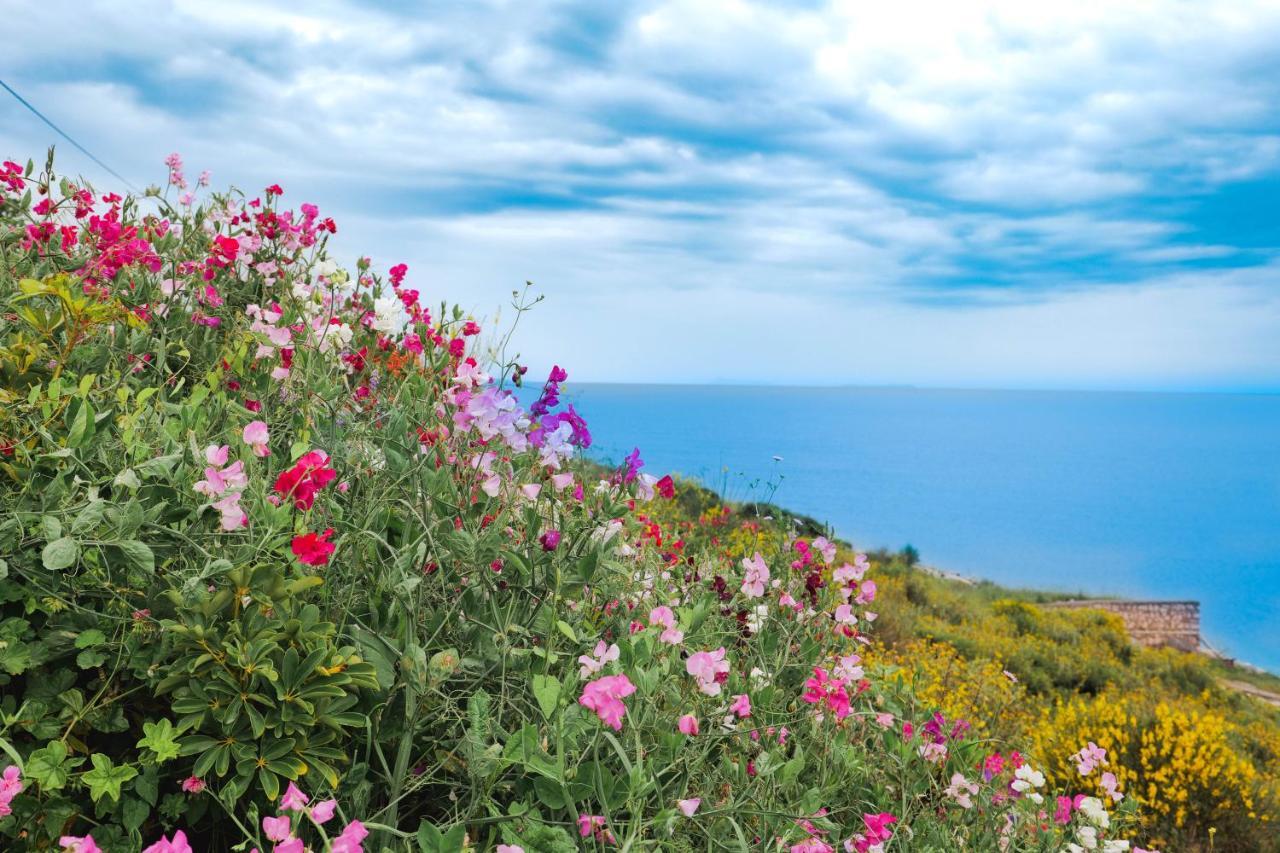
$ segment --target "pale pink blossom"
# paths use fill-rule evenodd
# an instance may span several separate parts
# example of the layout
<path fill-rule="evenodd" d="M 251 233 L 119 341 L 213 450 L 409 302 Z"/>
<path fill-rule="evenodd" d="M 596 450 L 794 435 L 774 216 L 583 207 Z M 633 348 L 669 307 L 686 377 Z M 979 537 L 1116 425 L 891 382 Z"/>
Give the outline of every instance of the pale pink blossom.
<path fill-rule="evenodd" d="M 679 808 L 686 818 L 691 818 L 697 811 L 701 802 L 701 798 L 691 798 L 689 799 L 682 799 L 677 802 Z"/>
<path fill-rule="evenodd" d="M 686 662 L 686 671 L 697 681 L 700 691 L 706 695 L 713 696 L 719 695 L 721 691 L 721 683 L 727 675 L 730 667 L 729 663 L 725 660 L 726 650 L 722 647 L 714 651 L 709 652 L 703 651 L 697 652 L 690 656 Z"/>
<path fill-rule="evenodd" d="M 696 736 L 699 732 L 699 724 L 697 718 L 691 714 L 685 714 L 680 717 L 677 724 L 678 731 L 687 736 Z"/>
<path fill-rule="evenodd" d="M 300 789 L 293 782 L 289 782 L 283 795 L 280 804 L 283 809 L 295 811 L 303 811 L 311 798 Z"/>
<path fill-rule="evenodd" d="M 729 709 L 731 712 L 735 713 L 741 718 L 749 717 L 751 713 L 751 704 L 748 694 L 740 694 L 735 696 L 733 701 Z"/>
<path fill-rule="evenodd" d="M 757 598 L 763 596 L 770 578 L 770 571 L 761 554 L 757 550 L 752 557 L 743 559 L 742 564 L 745 570 L 744 580 L 741 588 L 743 593 L 749 598 Z"/>
<path fill-rule="evenodd" d="M 626 713 L 626 707 L 622 699 L 634 693 L 636 689 L 625 674 L 602 677 L 586 684 L 578 703 L 596 712 L 602 722 L 617 731 L 622 730 L 622 720 Z"/>
<path fill-rule="evenodd" d="M 243 430 L 242 436 L 245 443 L 250 446 L 255 454 L 260 457 L 270 456 L 269 441 L 269 433 L 267 424 L 260 420 L 255 420 L 246 425 Z"/>

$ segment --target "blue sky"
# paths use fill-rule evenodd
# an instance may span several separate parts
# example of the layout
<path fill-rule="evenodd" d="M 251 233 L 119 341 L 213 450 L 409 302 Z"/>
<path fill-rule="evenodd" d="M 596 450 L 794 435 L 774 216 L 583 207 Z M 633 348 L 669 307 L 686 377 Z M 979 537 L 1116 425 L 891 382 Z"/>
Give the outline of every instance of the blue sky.
<path fill-rule="evenodd" d="M 940 386 L 1280 390 L 1280 4 L 1240 2 L 760 2 L 725 0 L 654 2 L 165 2 L 0 2 L 0 14 L 47 38 L 7 38 L 0 76 L 135 184 L 161 180 L 165 154 L 180 150 L 191 173 L 210 168 L 216 183 L 255 188 L 279 180 L 291 202 L 313 201 L 338 219 L 341 251 L 407 264 L 420 291 L 490 317 L 526 279 L 548 298 L 521 326 L 522 352 L 537 368 L 558 360 L 580 380 L 899 384 Z M 0 154 L 26 159 L 57 140 L 9 98 L 0 102 Z M 91 162 L 63 144 L 62 167 L 114 186 Z"/>

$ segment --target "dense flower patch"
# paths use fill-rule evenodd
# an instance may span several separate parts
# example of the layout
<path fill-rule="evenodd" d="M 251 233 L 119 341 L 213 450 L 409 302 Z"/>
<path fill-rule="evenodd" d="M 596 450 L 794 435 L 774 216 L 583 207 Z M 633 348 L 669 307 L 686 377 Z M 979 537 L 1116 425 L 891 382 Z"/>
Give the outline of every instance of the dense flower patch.
<path fill-rule="evenodd" d="M 687 541 L 656 518 L 679 494 L 675 481 L 646 473 L 638 450 L 609 471 L 580 459 L 593 440 L 585 417 L 560 399 L 568 372 L 556 366 L 527 408 L 515 392 L 528 372 L 459 310 L 430 311 L 403 264 L 379 274 L 367 258 L 346 271 L 327 252 L 338 226 L 308 203 L 289 209 L 284 188 L 197 197 L 174 154 L 165 191 L 125 199 L 8 163 L 0 190 L 0 483 L 0 761 L 0 834 L 6 849 L 133 850 L 382 850 L 767 849 L 797 852 L 915 850 L 1139 850 L 1128 838 L 1137 768 L 1122 772 L 1101 742 L 1064 744 L 1052 759 L 1076 763 L 1077 775 L 1054 784 L 1019 745 L 978 737 L 971 722 L 925 702 L 875 656 L 878 584 L 867 558 L 777 521 L 735 528 L 739 551 L 711 536 Z"/>

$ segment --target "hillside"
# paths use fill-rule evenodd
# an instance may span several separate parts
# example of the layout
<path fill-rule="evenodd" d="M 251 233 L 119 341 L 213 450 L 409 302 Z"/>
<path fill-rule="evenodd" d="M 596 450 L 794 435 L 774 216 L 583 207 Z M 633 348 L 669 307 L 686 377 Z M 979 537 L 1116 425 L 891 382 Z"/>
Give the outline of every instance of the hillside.
<path fill-rule="evenodd" d="M 587 461 L 590 415 L 560 401 L 569 372 L 557 366 L 536 384 L 500 331 L 421 294 L 405 264 L 340 266 L 328 251 L 338 224 L 277 186 L 196 195 L 173 154 L 166 183 L 139 199 L 93 189 L 30 164 L 0 167 L 0 766 L 0 847 L 22 851 L 354 851 L 783 850 L 800 853 L 984 850 L 1274 850 L 1280 725 L 1274 709 L 1220 686 L 1216 665 L 1196 655 L 1136 649 L 1110 614 L 1039 608 L 1044 596 L 947 581 L 914 568 L 908 555 L 860 554 L 775 506 L 728 506 L 700 487 L 646 471 L 639 451 L 607 468 Z M 526 408 L 510 390 L 526 382 L 540 390 Z"/>

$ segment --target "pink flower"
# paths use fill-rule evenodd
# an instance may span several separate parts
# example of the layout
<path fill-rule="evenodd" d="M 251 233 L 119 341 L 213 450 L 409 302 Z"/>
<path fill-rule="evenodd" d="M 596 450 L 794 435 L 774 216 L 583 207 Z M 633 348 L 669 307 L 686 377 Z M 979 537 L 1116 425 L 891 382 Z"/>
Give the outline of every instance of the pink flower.
<path fill-rule="evenodd" d="M 311 818 L 318 824 L 323 824 L 333 817 L 337 804 L 335 799 L 329 799 L 318 803 L 311 809 Z"/>
<path fill-rule="evenodd" d="M 606 645 L 604 640 L 599 640 L 594 650 L 594 657 L 583 655 L 578 658 L 580 665 L 580 677 L 585 679 L 604 668 L 608 663 L 618 660 L 620 655 L 619 647 L 615 644 Z"/>
<path fill-rule="evenodd" d="M 617 731 L 621 731 L 623 718 L 626 713 L 626 705 L 620 700 L 634 693 L 636 689 L 627 676 L 624 674 L 602 677 L 585 685 L 578 704 L 595 711 L 603 723 Z"/>
<path fill-rule="evenodd" d="M 518 845 L 511 845 L 499 844 L 496 848 L 497 853 L 525 853 L 524 848 Z"/>
<path fill-rule="evenodd" d="M 663 642 L 673 645 L 678 645 L 683 642 L 684 634 L 677 626 L 676 618 L 670 607 L 660 606 L 651 610 L 649 616 L 649 625 L 654 626 L 660 626 L 664 628 L 658 639 Z"/>
<path fill-rule="evenodd" d="M 24 788 L 21 778 L 21 772 L 16 765 L 8 765 L 0 775 L 0 818 L 10 815 L 12 811 L 10 803 Z"/>
<path fill-rule="evenodd" d="M 730 667 L 729 663 L 725 660 L 726 650 L 722 647 L 712 652 L 697 652 L 690 656 L 686 663 L 686 671 L 698 682 L 698 686 L 701 692 L 709 696 L 719 695 L 721 691 L 721 682 L 726 679 Z"/>
<path fill-rule="evenodd" d="M 749 598 L 757 598 L 763 596 L 770 577 L 770 571 L 761 554 L 757 550 L 751 558 L 744 558 L 741 563 L 746 571 L 741 590 Z"/>
<path fill-rule="evenodd" d="M 97 845 L 90 835 L 79 837 L 69 836 L 62 836 L 59 840 L 59 845 L 66 851 L 70 853 L 101 853 L 101 849 Z"/>
<path fill-rule="evenodd" d="M 1104 771 L 1101 776 L 1100 781 L 1101 786 L 1107 795 L 1114 802 L 1118 802 L 1122 799 L 1124 795 L 1118 791 L 1118 781 L 1116 776 L 1110 771 Z"/>
<path fill-rule="evenodd" d="M 212 466 L 205 468 L 205 480 L 198 481 L 193 487 L 194 491 L 212 497 L 216 497 L 230 490 L 241 490 L 248 485 L 248 477 L 244 470 L 244 463 L 238 460 L 230 465 L 220 470 Z"/>
<path fill-rule="evenodd" d="M 220 523 L 222 530 L 227 531 L 237 530 L 248 525 L 247 515 L 239 505 L 241 492 L 231 492 L 218 501 L 211 505 L 221 513 Z"/>
<path fill-rule="evenodd" d="M 573 484 L 574 476 L 572 472 L 564 472 L 551 475 L 551 481 L 554 488 L 558 490 L 562 490 Z"/>
<path fill-rule="evenodd" d="M 324 566 L 337 547 L 327 540 L 334 534 L 333 528 L 328 528 L 322 533 L 318 534 L 311 532 L 292 538 L 291 549 L 293 553 L 301 563 L 313 566 Z"/>
<path fill-rule="evenodd" d="M 536 500 L 539 495 L 542 488 L 540 484 L 525 484 L 520 486 L 520 493 L 527 499 L 532 500 Z"/>
<path fill-rule="evenodd" d="M 944 792 L 946 796 L 952 799 L 960 806 L 965 809 L 970 809 L 973 805 L 971 797 L 979 792 L 978 785 L 968 781 L 962 773 L 957 772 L 951 777 L 950 784 Z"/>
<path fill-rule="evenodd" d="M 369 833 L 358 819 L 348 824 L 339 836 L 331 841 L 330 853 L 363 853 L 362 842 Z"/>
<path fill-rule="evenodd" d="M 691 818 L 697 811 L 701 802 L 700 798 L 691 798 L 678 800 L 678 806 L 680 810 L 687 818 Z"/>
<path fill-rule="evenodd" d="M 206 461 L 211 465 L 220 467 L 226 464 L 229 456 L 229 446 L 225 445 L 209 445 L 205 450 Z"/>
<path fill-rule="evenodd" d="M 257 456 L 264 457 L 271 455 L 268 446 L 269 438 L 268 425 L 259 419 L 251 422 L 244 427 L 242 436 L 245 443 L 249 445 Z"/>
<path fill-rule="evenodd" d="M 179 830 L 174 835 L 172 840 L 165 836 L 144 850 L 143 853 L 193 853 L 183 830 Z"/>
<path fill-rule="evenodd" d="M 820 553 L 825 563 L 830 564 L 834 561 L 836 554 L 836 545 L 823 536 L 819 536 L 812 541 L 812 547 Z"/>
<path fill-rule="evenodd" d="M 749 717 L 751 713 L 751 703 L 747 694 L 740 694 L 735 697 L 733 702 L 730 706 L 730 711 L 735 713 L 741 718 Z"/>
<path fill-rule="evenodd" d="M 1064 796 L 1058 796 L 1056 800 L 1056 808 L 1054 814 L 1054 818 L 1055 822 L 1061 825 L 1067 825 L 1070 821 L 1073 808 L 1073 802 L 1072 798 Z"/>
<path fill-rule="evenodd" d="M 278 817 L 265 817 L 261 820 L 264 833 L 268 839 L 274 842 L 283 842 L 291 835 L 291 822 L 289 816 L 282 816 Z"/>
<path fill-rule="evenodd" d="M 196 794 L 200 793 L 204 790 L 206 786 L 204 781 L 198 777 L 194 776 L 190 776 L 181 782 L 181 788 L 184 792 Z"/>
<path fill-rule="evenodd" d="M 679 718 L 677 726 L 679 731 L 686 736 L 696 736 L 699 732 L 699 724 L 697 718 L 691 714 L 685 714 Z"/>
<path fill-rule="evenodd" d="M 615 839 L 611 832 L 605 827 L 605 817 L 596 815 L 580 815 L 578 819 L 579 830 L 581 837 L 585 838 L 594 834 L 598 839 L 607 843 L 614 843 Z"/>
<path fill-rule="evenodd" d="M 274 846 L 272 853 L 306 853 L 306 847 L 299 837 L 290 836 Z"/>
<path fill-rule="evenodd" d="M 540 544 L 544 551 L 551 552 L 556 550 L 561 540 L 561 533 L 557 530 L 553 529 L 545 532 L 539 539 Z"/>
<path fill-rule="evenodd" d="M 291 781 L 287 786 L 286 790 L 280 801 L 281 808 L 294 811 L 302 811 L 306 806 L 309 801 L 309 796 L 303 792 Z"/>
<path fill-rule="evenodd" d="M 1070 760 L 1076 763 L 1078 772 L 1083 776 L 1089 775 L 1099 766 L 1104 766 L 1108 764 L 1106 750 L 1090 740 L 1087 745 L 1074 755 L 1070 756 Z"/>
<path fill-rule="evenodd" d="M 874 600 L 877 592 L 877 586 L 874 581 L 868 580 L 861 583 L 857 597 L 854 599 L 856 603 L 864 604 Z"/>

